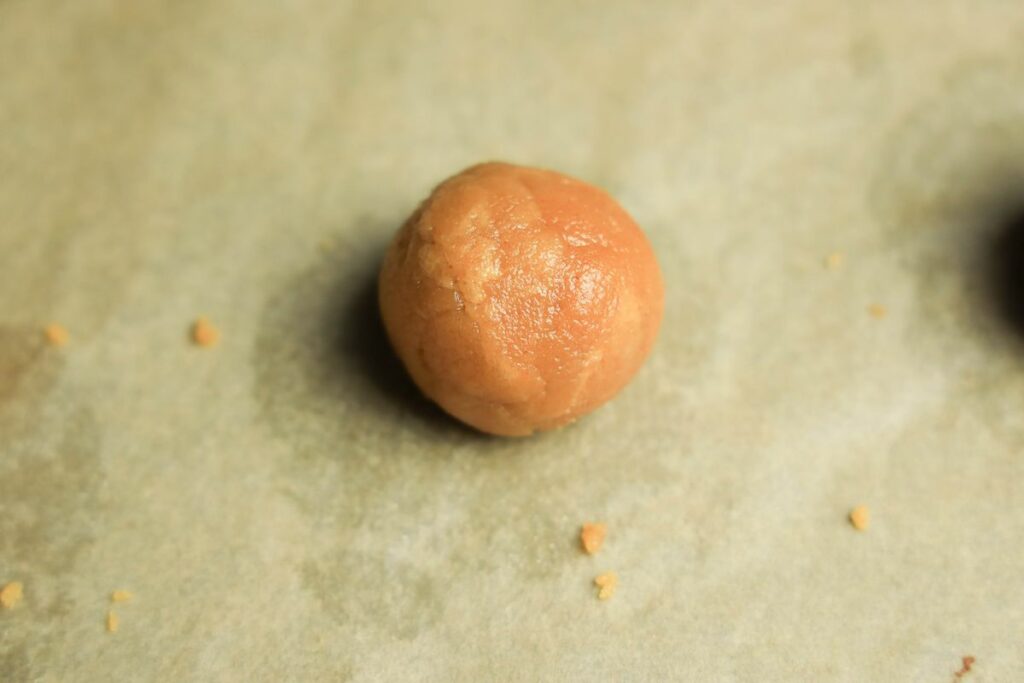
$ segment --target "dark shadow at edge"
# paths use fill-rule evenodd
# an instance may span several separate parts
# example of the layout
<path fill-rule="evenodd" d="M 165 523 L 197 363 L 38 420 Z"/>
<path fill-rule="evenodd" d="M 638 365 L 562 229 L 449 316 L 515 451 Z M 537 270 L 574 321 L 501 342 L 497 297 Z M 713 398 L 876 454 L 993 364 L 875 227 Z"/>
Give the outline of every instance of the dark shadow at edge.
<path fill-rule="evenodd" d="M 985 253 L 985 271 L 987 275 L 987 287 L 989 300 L 1003 325 L 1024 345 L 1024 187 L 1019 197 L 1002 203 L 991 215 L 991 237 Z"/>
<path fill-rule="evenodd" d="M 436 431 L 487 441 L 495 438 L 476 430 L 455 419 L 426 397 L 415 384 L 391 346 L 380 312 L 378 300 L 378 274 L 384 251 L 380 250 L 372 262 L 376 267 L 360 276 L 355 287 L 346 288 L 338 306 L 331 311 L 330 329 L 336 330 L 336 337 L 330 348 L 337 353 L 336 361 L 351 369 L 385 400 L 394 403 L 406 414 Z"/>

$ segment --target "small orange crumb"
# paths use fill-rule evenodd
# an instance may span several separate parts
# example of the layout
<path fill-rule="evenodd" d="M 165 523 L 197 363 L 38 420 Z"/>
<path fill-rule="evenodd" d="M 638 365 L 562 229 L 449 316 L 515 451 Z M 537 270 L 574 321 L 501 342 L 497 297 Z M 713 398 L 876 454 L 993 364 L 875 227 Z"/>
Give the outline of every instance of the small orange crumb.
<path fill-rule="evenodd" d="M 219 330 L 212 325 L 206 317 L 200 317 L 194 323 L 192 329 L 192 336 L 193 340 L 197 345 L 205 347 L 211 347 L 218 343 L 220 336 Z"/>
<path fill-rule="evenodd" d="M 106 629 L 109 633 L 113 633 L 117 632 L 119 625 L 119 620 L 117 614 L 112 611 L 108 611 L 106 619 Z"/>
<path fill-rule="evenodd" d="M 613 595 L 617 586 L 618 580 L 617 574 L 613 572 L 607 572 L 594 578 L 594 584 L 599 588 L 598 597 L 601 600 L 607 600 Z"/>
<path fill-rule="evenodd" d="M 958 671 L 954 673 L 955 679 L 960 679 L 966 674 L 971 671 L 972 666 L 976 661 L 975 657 L 969 655 L 962 657 L 962 668 Z"/>
<path fill-rule="evenodd" d="M 607 534 L 607 526 L 603 523 L 587 523 L 582 526 L 580 537 L 582 546 L 586 553 L 592 555 L 599 551 L 602 546 Z"/>
<path fill-rule="evenodd" d="M 825 266 L 828 270 L 837 270 L 842 267 L 845 259 L 845 254 L 841 252 L 833 252 L 826 257 L 824 262 Z"/>
<path fill-rule="evenodd" d="M 873 304 L 868 307 L 868 311 L 871 316 L 877 319 L 881 319 L 887 316 L 887 311 L 886 307 L 880 304 Z"/>
<path fill-rule="evenodd" d="M 131 600 L 133 598 L 133 594 L 127 590 L 123 590 L 119 589 L 112 592 L 111 595 L 111 601 L 115 603 L 124 602 Z"/>
<path fill-rule="evenodd" d="M 849 514 L 849 519 L 853 527 L 859 531 L 863 531 L 868 528 L 870 521 L 870 514 L 869 509 L 865 506 L 858 506 L 853 508 Z"/>
<path fill-rule="evenodd" d="M 0 591 L 0 604 L 3 608 L 10 609 L 20 602 L 23 596 L 23 584 L 19 581 L 13 581 L 6 584 Z"/>
<path fill-rule="evenodd" d="M 63 346 L 68 343 L 70 336 L 68 330 L 62 326 L 56 323 L 51 323 L 44 328 L 44 333 L 48 343 L 54 346 Z"/>

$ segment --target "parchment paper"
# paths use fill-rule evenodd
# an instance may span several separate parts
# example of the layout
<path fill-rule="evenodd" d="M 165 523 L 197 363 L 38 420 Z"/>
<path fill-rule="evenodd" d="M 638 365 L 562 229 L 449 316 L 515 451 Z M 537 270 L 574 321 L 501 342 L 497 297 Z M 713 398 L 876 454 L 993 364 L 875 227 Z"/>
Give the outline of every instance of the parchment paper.
<path fill-rule="evenodd" d="M 698 2 L 449 2 L 0 0 L 0 582 L 23 580 L 26 599 L 0 614 L 0 681 L 953 681 L 965 655 L 976 659 L 964 682 L 1024 679 L 1024 344 L 1015 290 L 1024 230 L 1011 211 L 1024 195 L 1024 3 L 997 0 Z M 656 351 L 640 375 L 612 404 L 565 430 L 524 440 L 486 439 L 456 425 L 418 398 L 389 354 L 374 313 L 373 277 L 386 240 L 434 184 L 464 166 L 490 158 L 554 168 L 602 186 L 622 201 L 653 241 L 668 284 L 666 319 Z M 580 553 L 576 534 L 586 520 L 609 524 L 607 546 L 593 558 Z M 219 346 L 202 350 L 188 342 L 189 323 L 205 314 L 224 334 Z M 598 602 L 592 578 L 611 569 L 621 578 L 614 598 Z M 71 331 L 67 347 L 48 348 L 40 330 L 53 320 Z M 859 503 L 872 509 L 872 527 L 858 534 L 845 517 Z M 110 606 L 113 589 L 132 590 L 134 600 Z M 117 634 L 103 628 L 109 608 L 121 619 Z"/>

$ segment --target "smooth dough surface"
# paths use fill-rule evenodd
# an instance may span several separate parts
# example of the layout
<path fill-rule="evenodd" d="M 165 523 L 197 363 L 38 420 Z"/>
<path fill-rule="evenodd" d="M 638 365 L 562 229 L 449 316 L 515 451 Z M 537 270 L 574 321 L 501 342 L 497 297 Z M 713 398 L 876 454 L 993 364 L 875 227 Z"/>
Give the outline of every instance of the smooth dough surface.
<path fill-rule="evenodd" d="M 608 401 L 631 379 L 650 351 L 661 320 L 664 300 L 662 278 L 650 244 L 631 217 L 605 191 L 559 173 L 501 163 L 487 163 L 471 167 L 441 183 L 399 230 L 387 253 L 380 273 L 379 293 L 382 318 L 393 346 L 419 388 L 451 415 L 484 432 L 503 435 L 521 435 L 562 426 Z"/>

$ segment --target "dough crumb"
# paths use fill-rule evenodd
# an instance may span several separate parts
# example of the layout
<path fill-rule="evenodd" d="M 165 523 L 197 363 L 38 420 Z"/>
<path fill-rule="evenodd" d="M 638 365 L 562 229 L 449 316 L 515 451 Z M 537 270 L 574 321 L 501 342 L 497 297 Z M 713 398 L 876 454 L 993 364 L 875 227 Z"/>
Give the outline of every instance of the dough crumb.
<path fill-rule="evenodd" d="M 199 317 L 192 326 L 192 337 L 194 342 L 198 345 L 204 347 L 210 347 L 217 344 L 220 337 L 220 333 L 218 329 L 212 325 L 206 317 Z"/>
<path fill-rule="evenodd" d="M 64 327 L 56 323 L 51 323 L 44 328 L 44 334 L 48 343 L 53 346 L 63 346 L 68 343 L 70 336 L 68 330 Z"/>
<path fill-rule="evenodd" d="M 885 318 L 887 314 L 887 310 L 885 306 L 876 303 L 869 306 L 868 309 L 869 314 L 874 318 L 879 319 Z"/>
<path fill-rule="evenodd" d="M 119 619 L 116 613 L 112 611 L 108 611 L 106 619 L 106 630 L 110 633 L 116 633 L 119 627 Z"/>
<path fill-rule="evenodd" d="M 587 523 L 582 526 L 580 538 L 583 549 L 588 554 L 592 555 L 598 552 L 602 546 L 607 534 L 607 526 L 603 523 Z"/>
<path fill-rule="evenodd" d="M 857 506 L 850 511 L 849 516 L 850 522 L 855 529 L 859 531 L 865 531 L 868 527 L 870 523 L 870 514 L 869 509 L 865 506 Z"/>
<path fill-rule="evenodd" d="M 120 589 L 114 590 L 111 594 L 111 601 L 115 603 L 123 602 L 127 602 L 133 598 L 133 594 L 127 590 Z"/>
<path fill-rule="evenodd" d="M 0 589 L 0 604 L 3 608 L 10 609 L 16 606 L 23 599 L 23 584 L 19 581 L 11 581 Z"/>
<path fill-rule="evenodd" d="M 962 658 L 962 668 L 954 674 L 956 679 L 960 679 L 966 674 L 971 671 L 972 666 L 976 660 L 973 656 L 968 655 L 963 657 Z"/>
<path fill-rule="evenodd" d="M 834 271 L 839 269 L 843 266 L 845 259 L 845 254 L 841 252 L 833 252 L 826 257 L 824 262 L 827 269 Z"/>
<path fill-rule="evenodd" d="M 614 594 L 618 582 L 618 578 L 616 572 L 607 572 L 594 578 L 594 584 L 599 588 L 598 595 L 598 599 L 603 601 L 609 599 Z"/>

